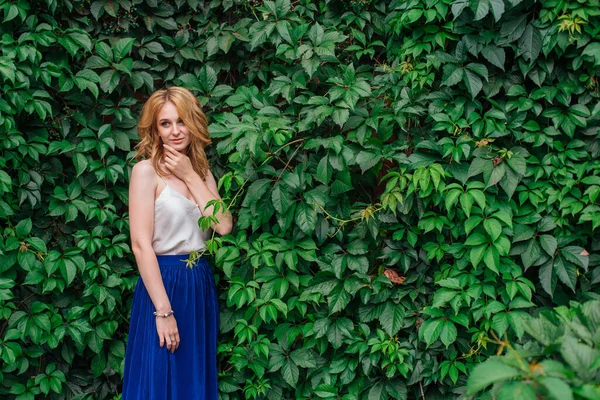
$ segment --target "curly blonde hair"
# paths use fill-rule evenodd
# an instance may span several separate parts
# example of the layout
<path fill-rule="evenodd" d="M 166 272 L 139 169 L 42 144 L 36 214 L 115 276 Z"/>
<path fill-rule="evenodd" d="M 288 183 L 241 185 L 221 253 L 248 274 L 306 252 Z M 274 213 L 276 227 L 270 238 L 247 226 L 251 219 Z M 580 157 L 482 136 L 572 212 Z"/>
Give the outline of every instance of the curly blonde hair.
<path fill-rule="evenodd" d="M 159 161 L 163 158 L 164 151 L 161 139 L 158 134 L 157 121 L 158 114 L 164 105 L 169 102 L 174 104 L 180 117 L 191 134 L 191 141 L 185 153 L 190 159 L 193 168 L 203 180 L 207 177 L 209 166 L 204 148 L 212 143 L 209 136 L 207 119 L 197 98 L 187 89 L 176 86 L 156 91 L 151 95 L 143 106 L 138 124 L 138 134 L 141 140 L 135 147 L 137 160 L 144 159 L 149 159 L 157 173 L 162 176 L 166 175 L 159 167 Z"/>

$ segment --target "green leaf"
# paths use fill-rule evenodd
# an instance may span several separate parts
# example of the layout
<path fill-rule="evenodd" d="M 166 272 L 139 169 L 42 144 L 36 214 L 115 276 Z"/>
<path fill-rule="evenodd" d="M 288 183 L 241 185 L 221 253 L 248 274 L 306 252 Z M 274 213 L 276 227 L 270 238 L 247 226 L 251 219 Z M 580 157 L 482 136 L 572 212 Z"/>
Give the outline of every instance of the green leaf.
<path fill-rule="evenodd" d="M 282 375 L 284 379 L 290 386 L 294 387 L 297 385 L 299 377 L 299 370 L 296 364 L 292 360 L 288 360 L 284 362 L 282 369 Z"/>
<path fill-rule="evenodd" d="M 30 233 L 32 229 L 32 219 L 28 218 L 20 221 L 19 221 L 15 227 L 15 232 L 18 238 L 23 238 L 30 234 Z"/>
<path fill-rule="evenodd" d="M 363 173 L 368 170 L 374 166 L 380 161 L 381 157 L 380 155 L 367 151 L 360 151 L 356 158 L 356 162 L 360 167 Z"/>
<path fill-rule="evenodd" d="M 290 195 L 288 191 L 281 184 L 277 183 L 274 187 L 271 195 L 271 199 L 274 207 L 279 213 L 283 214 L 287 212 L 292 204 L 292 200 Z"/>
<path fill-rule="evenodd" d="M 566 382 L 554 377 L 544 376 L 539 378 L 539 382 L 547 389 L 549 397 L 555 400 L 573 400 L 573 394 L 570 386 Z"/>
<path fill-rule="evenodd" d="M 382 314 L 379 318 L 382 326 L 386 333 L 392 337 L 395 336 L 403 325 L 405 314 L 405 310 L 403 306 L 399 304 L 396 304 L 387 300 L 385 308 Z"/>
<path fill-rule="evenodd" d="M 541 35 L 538 29 L 533 26 L 532 24 L 528 24 L 519 41 L 518 46 L 519 52 L 524 59 L 528 61 L 533 61 L 537 59 L 541 50 L 542 44 L 542 40 Z"/>
<path fill-rule="evenodd" d="M 496 22 L 498 22 L 504 13 L 505 9 L 504 0 L 489 0 L 491 6 L 491 10 L 493 15 Z"/>
<path fill-rule="evenodd" d="M 442 342 L 448 349 L 448 346 L 456 341 L 457 335 L 457 331 L 456 327 L 452 321 L 447 320 L 442 323 L 442 329 L 440 334 L 440 338 Z"/>
<path fill-rule="evenodd" d="M 494 247 L 490 246 L 485 252 L 483 258 L 485 265 L 491 270 L 498 274 L 500 265 L 499 256 L 497 249 Z"/>
<path fill-rule="evenodd" d="M 134 38 L 121 38 L 114 44 L 113 50 L 114 60 L 118 62 L 119 61 L 130 53 L 134 43 L 136 39 Z"/>
<path fill-rule="evenodd" d="M 351 297 L 349 293 L 341 287 L 336 289 L 328 296 L 329 314 L 330 315 L 340 311 L 346 308 L 351 299 Z"/>
<path fill-rule="evenodd" d="M 463 80 L 465 73 L 464 69 L 454 64 L 446 64 L 444 67 L 444 76 L 446 76 L 442 83 L 443 85 L 448 86 L 453 86 L 457 84 Z"/>
<path fill-rule="evenodd" d="M 481 51 L 481 53 L 486 60 L 495 66 L 503 70 L 504 70 L 505 66 L 505 51 L 501 48 L 494 45 L 489 45 L 484 47 Z M 493 2 L 500 1 L 502 0 L 491 0 Z"/>
<path fill-rule="evenodd" d="M 572 336 L 565 336 L 562 341 L 560 352 L 565 361 L 571 366 L 579 378 L 586 381 L 590 379 L 593 373 L 591 367 L 595 359 L 600 355 L 598 350 L 594 349 L 587 345 L 579 342 Z"/>
<path fill-rule="evenodd" d="M 251 184 L 243 201 L 242 206 L 248 207 L 252 204 L 256 203 L 267 191 L 272 182 L 270 179 L 258 179 Z"/>
<path fill-rule="evenodd" d="M 217 76 L 214 70 L 208 65 L 204 65 L 200 71 L 198 76 L 198 80 L 201 90 L 206 93 L 211 92 L 216 85 L 217 81 Z"/>
<path fill-rule="evenodd" d="M 491 170 L 489 174 L 484 170 L 484 176 L 486 180 L 486 184 L 485 189 L 497 184 L 506 174 L 506 163 L 500 163 L 495 167 Z"/>
<path fill-rule="evenodd" d="M 496 358 L 491 358 L 481 364 L 476 366 L 471 373 L 467 381 L 467 394 L 471 395 L 482 390 L 492 384 L 505 381 L 516 377 L 520 374 L 518 370 L 505 364 Z"/>
<path fill-rule="evenodd" d="M 562 256 L 558 256 L 554 260 L 553 268 L 555 273 L 559 280 L 570 288 L 575 292 L 576 288 L 577 276 L 577 268 L 572 264 L 563 259 Z"/>
<path fill-rule="evenodd" d="M 545 252 L 552 257 L 554 257 L 558 244 L 557 240 L 553 236 L 544 234 L 545 235 L 540 235 L 540 243 Z"/>
<path fill-rule="evenodd" d="M 483 19 L 489 12 L 489 1 L 487 0 L 479 0 L 477 4 L 477 7 L 475 11 L 475 19 L 473 20 L 477 21 Z"/>
<path fill-rule="evenodd" d="M 308 204 L 303 202 L 299 202 L 301 203 L 297 203 L 296 212 L 296 222 L 299 228 L 308 235 L 312 234 L 316 226 L 317 216 L 314 206 Z"/>
<path fill-rule="evenodd" d="M 474 248 L 470 250 L 469 257 L 471 262 L 474 268 L 478 268 L 477 267 L 483 258 L 485 253 L 488 246 L 484 244 Z"/>
<path fill-rule="evenodd" d="M 440 307 L 444 306 L 459 294 L 459 293 L 454 290 L 450 289 L 440 289 L 435 292 L 432 305 L 434 307 Z"/>
<path fill-rule="evenodd" d="M 585 48 L 582 53 L 583 56 L 589 56 L 593 57 L 594 61 L 594 66 L 597 66 L 596 67 L 600 65 L 600 43 L 598 42 L 593 42 L 588 44 Z"/>
<path fill-rule="evenodd" d="M 465 71 L 464 81 L 468 91 L 473 99 L 477 96 L 483 87 L 483 84 L 480 77 L 470 70 L 466 69 Z"/>
<path fill-rule="evenodd" d="M 492 239 L 495 242 L 502 233 L 502 227 L 500 223 L 496 219 L 492 218 L 488 218 L 483 221 L 483 225 L 485 229 Z"/>
<path fill-rule="evenodd" d="M 109 94 L 113 92 L 119 84 L 120 80 L 120 76 L 117 70 L 105 70 L 100 76 L 101 81 L 100 82 L 100 86 L 103 91 Z"/>
<path fill-rule="evenodd" d="M 377 382 L 377 383 L 373 385 L 369 391 L 367 400 L 380 400 L 383 398 L 383 394 L 384 384 L 381 382 Z"/>
<path fill-rule="evenodd" d="M 425 322 L 421 327 L 423 331 L 423 337 L 428 346 L 434 343 L 439 337 L 442 331 L 443 327 L 443 319 L 430 319 Z"/>
<path fill-rule="evenodd" d="M 517 382 L 509 382 L 503 385 L 500 390 L 497 400 L 538 400 L 535 390 L 531 384 L 527 382 L 515 381 Z"/>
<path fill-rule="evenodd" d="M 88 161 L 85 155 L 81 153 L 75 153 L 73 156 L 73 161 L 76 171 L 78 177 L 80 175 L 87 169 L 88 165 Z"/>

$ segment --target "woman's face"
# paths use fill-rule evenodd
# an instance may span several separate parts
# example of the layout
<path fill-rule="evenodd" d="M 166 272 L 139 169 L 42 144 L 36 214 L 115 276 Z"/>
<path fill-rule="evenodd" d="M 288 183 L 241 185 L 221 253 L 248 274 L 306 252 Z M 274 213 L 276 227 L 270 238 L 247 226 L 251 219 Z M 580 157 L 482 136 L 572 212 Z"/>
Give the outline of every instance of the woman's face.
<path fill-rule="evenodd" d="M 180 152 L 184 152 L 191 142 L 191 135 L 188 129 L 185 125 L 183 121 L 179 116 L 176 106 L 170 102 L 166 102 L 157 115 L 157 127 L 158 133 L 163 142 Z"/>

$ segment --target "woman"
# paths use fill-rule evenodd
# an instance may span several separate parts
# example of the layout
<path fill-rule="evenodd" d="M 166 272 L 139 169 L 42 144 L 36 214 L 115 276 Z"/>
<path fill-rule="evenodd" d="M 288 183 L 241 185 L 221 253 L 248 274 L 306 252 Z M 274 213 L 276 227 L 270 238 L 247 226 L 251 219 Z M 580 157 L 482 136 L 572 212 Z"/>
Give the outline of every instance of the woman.
<path fill-rule="evenodd" d="M 207 127 L 207 120 L 196 97 L 184 88 L 172 87 L 152 94 L 143 107 L 138 126 L 138 131 L 141 141 L 136 147 L 138 159 L 144 158 L 133 167 L 130 181 L 129 196 L 130 231 L 132 247 L 141 277 L 134 293 L 124 370 L 123 400 L 164 400 L 217 399 L 216 341 L 218 332 L 219 314 L 215 283 L 210 266 L 203 255 L 190 266 L 187 261 L 190 253 L 204 249 L 211 232 L 201 230 L 196 222 L 201 215 L 213 215 L 213 205 L 204 210 L 209 201 L 219 198 L 216 181 L 209 169 L 204 147 L 211 143 Z M 215 214 L 220 222 L 211 224 L 212 229 L 223 236 L 232 230 L 231 213 L 220 211 Z"/>

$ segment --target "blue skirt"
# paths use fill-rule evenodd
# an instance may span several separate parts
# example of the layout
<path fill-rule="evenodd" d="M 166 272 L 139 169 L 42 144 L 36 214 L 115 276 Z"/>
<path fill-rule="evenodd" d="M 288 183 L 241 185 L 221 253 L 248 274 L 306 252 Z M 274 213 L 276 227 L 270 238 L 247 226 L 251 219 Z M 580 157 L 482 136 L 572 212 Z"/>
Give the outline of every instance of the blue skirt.
<path fill-rule="evenodd" d="M 175 316 L 180 337 L 180 347 L 173 353 L 167 350 L 166 344 L 161 349 L 153 313 L 155 309 L 141 278 L 139 278 L 134 294 L 130 320 L 130 327 L 125 357 L 123 387 L 123 400 L 190 400 L 197 399 L 218 400 L 216 351 L 219 326 L 219 308 L 215 282 L 210 266 L 205 257 L 199 258 L 191 268 L 187 266 L 185 261 L 190 255 L 158 255 L 157 258 L 164 285 Z"/>

